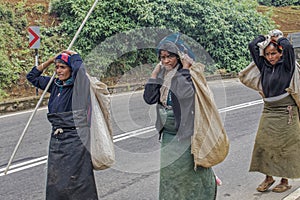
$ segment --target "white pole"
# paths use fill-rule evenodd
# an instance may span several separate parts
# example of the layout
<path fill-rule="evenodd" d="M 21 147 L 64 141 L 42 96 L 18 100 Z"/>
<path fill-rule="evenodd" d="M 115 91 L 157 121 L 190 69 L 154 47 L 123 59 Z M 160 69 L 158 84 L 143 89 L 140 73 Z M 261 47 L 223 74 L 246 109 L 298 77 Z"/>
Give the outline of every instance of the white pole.
<path fill-rule="evenodd" d="M 4 172 L 5 176 L 6 175 L 8 171 L 12 161 L 15 156 L 16 153 L 26 132 L 38 108 L 42 102 L 43 99 L 49 88 L 55 77 L 56 74 L 55 71 L 51 78 L 39 100 L 36 106 L 27 123 L 22 133 L 10 159 Z M 70 50 L 72 47 L 79 34 L 87 20 L 91 14 L 95 7 L 98 1 L 99 0 L 95 0 L 95 1 L 93 5 L 86 16 L 81 25 L 77 31 L 67 50 Z"/>
<path fill-rule="evenodd" d="M 38 49 L 35 49 L 35 66 L 38 66 Z M 36 86 L 36 96 L 38 96 L 38 89 Z"/>

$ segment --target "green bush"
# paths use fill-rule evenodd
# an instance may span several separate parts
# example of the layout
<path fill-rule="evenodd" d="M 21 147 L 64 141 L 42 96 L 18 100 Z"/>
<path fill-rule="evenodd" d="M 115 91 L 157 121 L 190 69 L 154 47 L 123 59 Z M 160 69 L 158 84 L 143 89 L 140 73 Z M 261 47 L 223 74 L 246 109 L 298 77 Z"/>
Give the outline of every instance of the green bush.
<path fill-rule="evenodd" d="M 233 0 L 220 1 L 210 0 L 187 0 L 177 1 L 171 0 L 159 1 L 137 0 L 122 0 L 117 2 L 105 1 L 99 3 L 76 42 L 75 47 L 81 51 L 84 56 L 90 53 L 91 50 L 108 38 L 122 32 L 126 33 L 139 28 L 148 27 L 157 27 L 180 32 L 192 38 L 203 46 L 216 63 L 217 68 L 225 69 L 228 71 L 238 71 L 247 65 L 250 60 L 249 52 L 247 48 L 248 42 L 252 40 L 256 35 L 267 32 L 274 27 L 270 18 L 264 16 L 256 11 L 257 3 L 253 1 L 241 0 L 243 1 Z M 57 13 L 62 22 L 59 29 L 69 35 L 69 41 L 80 25 L 93 2 L 92 0 L 87 1 L 83 0 L 77 0 L 75 1 L 53 1 L 53 12 Z M 135 59 L 146 59 L 133 53 L 125 55 L 126 59 L 122 57 L 122 61 L 118 60 L 113 56 L 114 62 L 107 66 L 103 63 L 105 69 L 117 67 L 120 74 L 135 66 L 131 64 L 140 64 Z M 134 45 L 126 43 L 114 48 L 117 49 L 126 49 L 128 45 Z M 113 75 L 110 70 L 108 74 L 101 74 L 104 76 Z M 149 54 L 156 57 L 155 51 Z M 155 60 L 153 57 L 148 60 Z M 104 43 L 109 46 L 108 42 Z"/>
<path fill-rule="evenodd" d="M 217 68 L 237 72 L 248 64 L 250 58 L 247 45 L 256 35 L 267 32 L 274 27 L 269 17 L 264 16 L 256 11 L 257 2 L 244 0 L 227 0 L 223 1 L 217 0 L 163 0 L 156 1 L 150 0 L 122 0 L 118 1 L 103 1 L 99 2 L 81 32 L 72 49 L 77 51 L 91 63 L 90 71 L 96 74 L 101 74 L 101 77 L 119 76 L 135 67 L 157 62 L 156 46 L 158 41 L 171 32 L 179 32 L 201 45 L 208 53 L 199 58 L 201 62 L 212 64 L 207 73 L 214 73 Z M 0 97 L 4 95 L 3 91 L 17 81 L 21 73 L 29 71 L 34 64 L 34 51 L 28 48 L 28 33 L 26 29 L 28 25 L 26 17 L 28 10 L 25 6 L 25 1 L 19 1 L 16 5 L 0 2 L 0 46 L 1 50 L 0 75 L 1 82 L 0 87 Z M 60 51 L 67 48 L 90 8 L 95 0 L 51 0 L 51 13 L 58 16 L 61 22 L 58 27 L 43 27 L 40 21 L 36 21 L 36 25 L 41 26 L 41 47 L 39 51 L 39 62 L 45 61 L 49 56 L 53 56 Z M 39 15 L 48 9 L 39 4 L 30 9 L 31 15 Z M 153 39 L 146 38 L 144 34 L 153 35 Z M 210 63 L 208 54 L 214 60 Z M 157 29 L 166 31 L 156 32 Z M 12 40 L 5 40 L 8 36 Z M 146 48 L 137 48 L 141 46 Z"/>
<path fill-rule="evenodd" d="M 0 36 L 0 51 L 0 88 L 3 89 L 9 87 L 13 83 L 18 80 L 21 69 L 19 65 L 18 66 L 18 61 L 20 57 L 18 50 L 23 48 L 22 39 L 22 31 L 27 24 L 26 20 L 27 19 L 21 16 L 23 12 L 19 10 L 18 5 L 13 11 L 12 7 L 9 7 L 9 4 L 5 5 L 5 4 L 0 4 L 0 17 L 1 21 Z M 3 94 L 3 90 L 0 94 Z"/>
<path fill-rule="evenodd" d="M 22 76 L 31 69 L 35 62 L 35 51 L 29 48 L 29 42 L 28 40 L 29 34 L 27 29 L 28 25 L 27 17 L 28 8 L 26 8 L 24 1 L 20 1 L 15 5 L 8 3 L 0 2 L 0 48 L 0 99 L 8 95 L 4 91 L 18 82 L 18 80 L 23 78 Z M 41 26 L 41 47 L 39 51 L 40 61 L 45 61 L 47 57 L 55 55 L 59 51 L 63 49 L 64 44 L 62 36 L 58 34 L 55 28 L 46 28 Z M 40 4 L 36 4 L 31 11 L 30 15 L 39 15 L 47 9 Z M 37 26 L 42 25 L 38 22 L 35 22 Z"/>

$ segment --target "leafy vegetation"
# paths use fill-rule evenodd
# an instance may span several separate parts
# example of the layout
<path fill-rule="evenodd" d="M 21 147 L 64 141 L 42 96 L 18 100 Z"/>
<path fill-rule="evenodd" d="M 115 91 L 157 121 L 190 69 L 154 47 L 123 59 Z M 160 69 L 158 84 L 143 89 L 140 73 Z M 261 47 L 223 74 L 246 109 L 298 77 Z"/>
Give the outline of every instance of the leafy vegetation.
<path fill-rule="evenodd" d="M 228 72 L 238 71 L 248 64 L 250 59 L 247 45 L 256 35 L 267 32 L 275 26 L 267 15 L 263 15 L 256 10 L 258 3 L 254 1 L 240 0 L 229 0 L 223 1 L 217 0 L 166 0 L 162 1 L 144 0 L 122 0 L 120 1 L 103 1 L 99 2 L 83 29 L 75 43 L 73 49 L 81 53 L 82 57 L 92 66 L 89 70 L 102 77 L 119 76 L 136 67 L 157 62 L 157 57 L 155 48 L 158 42 L 165 36 L 173 32 L 179 32 L 193 41 L 190 45 L 201 46 L 209 53 L 201 57 L 200 61 L 211 65 L 207 73 L 214 73 L 216 69 L 222 69 Z M 1 36 L 0 41 L 1 48 L 0 75 L 1 80 L 0 88 L 4 89 L 17 82 L 19 77 L 28 70 L 28 66 L 33 65 L 34 52 L 28 49 L 28 34 L 25 28 L 29 25 L 26 19 L 27 9 L 24 5 L 24 1 L 20 1 L 16 7 L 6 3 L 0 3 L 0 17 L 1 21 L 0 34 L 10 36 L 14 40 L 7 42 Z M 61 23 L 57 26 L 45 27 L 41 26 L 41 34 L 42 38 L 40 52 L 41 61 L 67 47 L 94 1 L 90 0 L 67 0 L 63 1 L 51 0 L 51 14 L 57 15 Z M 44 6 L 38 4 L 30 8 L 31 15 L 40 15 L 48 10 Z M 42 25 L 42 21 L 36 20 L 36 25 Z M 208 62 L 208 57 L 212 58 L 213 62 Z"/>
<path fill-rule="evenodd" d="M 35 51 L 29 49 L 28 33 L 27 29 L 29 25 L 27 18 L 29 13 L 34 16 L 39 16 L 47 10 L 43 4 L 36 4 L 31 8 L 26 7 L 26 1 L 17 1 L 14 5 L 8 2 L 0 2 L 0 68 L 0 100 L 8 96 L 7 90 L 10 88 L 15 88 L 19 86 L 19 84 L 26 84 L 26 82 L 20 82 L 21 79 L 24 79 L 26 72 L 34 65 Z M 49 28 L 41 26 L 41 42 L 42 44 L 39 53 L 41 58 L 53 55 L 53 52 L 60 50 L 64 44 L 61 44 L 62 36 L 57 33 L 54 28 Z M 35 20 L 35 25 L 40 26 L 44 21 Z"/>
<path fill-rule="evenodd" d="M 1 24 L 0 35 L 3 36 L 5 35 L 7 37 L 0 37 L 0 81 L 1 79 L 0 86 L 0 97 L 6 94 L 2 89 L 9 86 L 15 81 L 19 79 L 19 74 L 22 70 L 18 65 L 20 62 L 20 58 L 18 55 L 18 49 L 23 49 L 22 36 L 24 28 L 25 29 L 27 22 L 24 16 L 24 11 L 22 8 L 22 4 L 17 4 L 15 11 L 11 7 L 7 7 L 5 4 L 0 4 L 0 18 Z"/>
<path fill-rule="evenodd" d="M 84 30 L 82 30 L 81 36 L 76 43 L 76 47 L 81 51 L 83 55 L 86 55 L 99 44 L 109 37 L 113 37 L 116 33 L 126 32 L 130 35 L 133 33 L 129 31 L 144 27 L 156 27 L 174 31 L 178 31 L 192 38 L 204 47 L 216 63 L 217 68 L 222 68 L 228 71 L 238 71 L 246 65 L 249 61 L 249 54 L 247 48 L 248 42 L 255 36 L 260 33 L 265 33 L 274 27 L 270 19 L 257 12 L 256 8 L 258 4 L 254 1 L 247 1 L 229 0 L 225 1 L 205 0 L 192 0 L 176 1 L 172 0 L 160 1 L 138 0 L 125 0 L 116 2 L 103 1 L 97 7 L 88 21 Z M 88 10 L 93 1 L 77 0 L 75 4 L 73 1 L 54 1 L 53 8 L 53 12 L 57 13 L 62 22 L 59 27 L 61 31 L 70 35 L 75 32 L 87 13 L 82 11 Z M 117 60 L 111 64 L 110 69 L 114 66 L 123 72 L 133 67 L 132 64 L 143 64 L 134 59 L 149 60 L 154 60 L 155 53 L 147 51 L 140 53 L 127 54 L 126 59 Z M 124 43 L 122 46 L 118 45 L 114 48 L 125 49 L 134 44 Z M 133 34 L 142 41 L 144 38 L 140 38 Z M 152 55 L 152 58 L 146 58 Z"/>

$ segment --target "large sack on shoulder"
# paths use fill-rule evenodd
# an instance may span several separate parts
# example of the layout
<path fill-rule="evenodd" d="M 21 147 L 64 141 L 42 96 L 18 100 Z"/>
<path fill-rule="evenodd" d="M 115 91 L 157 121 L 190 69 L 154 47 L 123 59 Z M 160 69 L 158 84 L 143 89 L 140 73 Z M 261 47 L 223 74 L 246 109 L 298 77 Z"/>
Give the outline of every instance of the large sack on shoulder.
<path fill-rule="evenodd" d="M 194 63 L 190 70 L 196 93 L 195 96 L 195 113 L 194 130 L 194 134 L 192 138 L 191 151 L 194 156 L 194 160 L 195 166 L 210 167 L 216 165 L 224 160 L 228 154 L 229 150 L 229 141 L 219 114 L 216 106 L 214 100 L 213 95 L 208 86 L 203 72 L 205 66 L 199 63 Z"/>
<path fill-rule="evenodd" d="M 247 67 L 240 72 L 239 73 L 239 80 L 246 86 L 259 92 L 262 97 L 264 97 L 263 91 L 262 90 L 261 79 L 261 75 L 259 70 L 253 60 Z M 298 63 L 296 62 L 295 70 L 294 71 L 290 84 L 288 88 L 286 88 L 286 91 L 291 94 L 296 103 L 298 108 L 300 108 L 300 67 Z"/>
<path fill-rule="evenodd" d="M 289 86 L 290 87 L 286 89 L 287 92 L 291 94 L 296 103 L 298 108 L 300 109 L 300 65 L 296 62 L 295 70 Z"/>
<path fill-rule="evenodd" d="M 256 65 L 255 64 L 253 60 L 246 68 L 239 72 L 238 76 L 240 81 L 246 86 L 259 92 L 262 97 L 264 97 L 262 89 L 261 81 L 261 77 L 260 72 Z"/>
<path fill-rule="evenodd" d="M 90 81 L 90 92 L 92 109 L 91 116 L 91 127 L 90 131 L 91 137 L 91 153 L 93 168 L 96 170 L 102 170 L 110 167 L 114 164 L 115 156 L 112 135 L 111 117 L 110 112 L 110 102 L 109 93 L 105 84 L 98 80 L 94 77 L 87 75 Z"/>

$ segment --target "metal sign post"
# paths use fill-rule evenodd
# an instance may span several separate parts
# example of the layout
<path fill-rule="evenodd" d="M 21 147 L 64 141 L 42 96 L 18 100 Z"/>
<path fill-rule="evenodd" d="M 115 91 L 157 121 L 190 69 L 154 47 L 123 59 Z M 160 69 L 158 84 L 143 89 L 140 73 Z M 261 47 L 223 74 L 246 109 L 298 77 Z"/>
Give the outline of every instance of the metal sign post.
<path fill-rule="evenodd" d="M 36 66 L 40 65 L 38 64 L 38 60 L 39 54 L 38 53 L 38 49 L 35 49 L 35 66 Z M 36 86 L 36 96 L 38 96 L 38 89 Z"/>
<path fill-rule="evenodd" d="M 29 46 L 31 49 L 35 49 L 35 66 L 38 66 L 38 50 L 40 47 L 40 27 L 38 26 L 31 26 L 28 28 L 29 36 Z M 36 96 L 38 96 L 38 88 L 36 88 Z"/>

